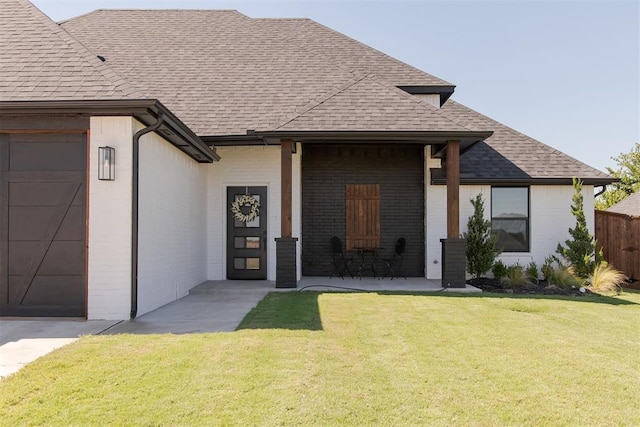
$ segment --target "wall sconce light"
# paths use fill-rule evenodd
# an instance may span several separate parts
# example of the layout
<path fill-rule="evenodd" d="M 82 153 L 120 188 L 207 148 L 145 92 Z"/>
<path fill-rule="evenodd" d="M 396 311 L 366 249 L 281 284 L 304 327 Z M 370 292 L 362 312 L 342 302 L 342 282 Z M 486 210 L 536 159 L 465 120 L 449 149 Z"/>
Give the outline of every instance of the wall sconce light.
<path fill-rule="evenodd" d="M 98 148 L 98 180 L 107 180 L 111 181 L 115 180 L 115 150 L 113 147 L 106 146 Z"/>

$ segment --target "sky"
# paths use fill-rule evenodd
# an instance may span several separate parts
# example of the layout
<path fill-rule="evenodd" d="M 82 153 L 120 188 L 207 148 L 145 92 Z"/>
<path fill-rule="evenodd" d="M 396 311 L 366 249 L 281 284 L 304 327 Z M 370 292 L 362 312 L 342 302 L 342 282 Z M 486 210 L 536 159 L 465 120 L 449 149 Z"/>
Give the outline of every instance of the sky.
<path fill-rule="evenodd" d="M 452 99 L 603 171 L 608 167 L 616 169 L 619 165 L 611 158 L 630 151 L 635 143 L 640 141 L 640 0 L 474 0 L 463 1 L 397 0 L 234 0 L 31 0 L 37 7 L 55 21 L 60 21 L 98 9 L 129 8 L 234 9 L 252 18 L 286 17 L 309 18 L 457 86 Z"/>

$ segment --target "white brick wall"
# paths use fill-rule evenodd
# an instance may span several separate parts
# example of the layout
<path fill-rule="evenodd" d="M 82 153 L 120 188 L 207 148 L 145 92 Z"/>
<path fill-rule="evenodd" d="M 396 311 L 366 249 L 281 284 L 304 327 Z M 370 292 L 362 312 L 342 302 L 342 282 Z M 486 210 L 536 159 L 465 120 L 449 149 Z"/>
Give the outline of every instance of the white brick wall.
<path fill-rule="evenodd" d="M 531 186 L 530 191 L 530 233 L 532 237 L 530 258 L 521 260 L 519 264 L 523 265 L 533 260 L 540 267 L 548 255 L 555 254 L 558 242 L 563 244 L 565 240 L 571 238 L 567 230 L 571 227 L 575 227 L 575 218 L 571 213 L 572 198 L 574 191 L 573 186 Z M 593 186 L 583 186 L 584 210 L 590 232 L 594 234 L 594 207 Z M 512 255 L 503 255 L 505 262 L 514 263 Z"/>
<path fill-rule="evenodd" d="M 573 186 L 530 186 L 530 252 L 518 253 L 504 253 L 499 257 L 508 265 L 519 263 L 524 266 L 534 260 L 540 267 L 548 255 L 555 254 L 557 244 L 569 238 L 568 228 L 575 226 L 575 219 L 569 210 L 572 202 Z M 441 246 L 440 239 L 446 237 L 446 187 L 442 185 L 430 185 L 430 175 L 429 168 L 439 167 L 440 161 L 436 159 L 430 159 L 428 146 L 426 153 L 425 189 L 426 217 L 425 219 L 426 229 L 425 255 L 426 277 L 433 279 L 441 279 Z M 487 185 L 460 186 L 460 223 L 461 233 L 465 231 L 468 219 L 473 213 L 473 207 L 469 201 L 481 192 L 485 201 L 485 218 L 490 219 L 491 211 L 491 187 Z M 584 209 L 590 231 L 593 235 L 594 229 L 594 213 L 593 186 L 583 186 Z"/>
<path fill-rule="evenodd" d="M 132 117 L 92 117 L 90 123 L 89 167 L 88 260 L 88 319 L 128 319 L 130 315 L 131 266 L 130 262 L 131 250 L 131 227 L 132 139 L 134 132 Z M 115 148 L 115 160 L 116 170 L 115 181 L 99 181 L 97 177 L 97 159 L 98 147 L 107 145 Z"/>
<path fill-rule="evenodd" d="M 226 280 L 226 188 L 232 186 L 268 186 L 267 261 L 267 269 L 268 280 L 275 280 L 276 257 L 275 238 L 280 236 L 280 190 L 280 146 L 248 146 L 244 147 L 216 147 L 222 161 L 209 165 L 207 208 L 208 216 L 208 245 L 207 274 L 209 280 Z M 301 245 L 301 217 L 300 213 L 301 151 L 298 145 L 298 153 L 293 155 L 293 219 L 293 236 L 298 238 L 298 279 L 301 275 L 300 249 Z"/>
<path fill-rule="evenodd" d="M 191 288 L 206 280 L 207 238 L 207 190 L 207 169 L 210 164 L 199 164 L 155 133 L 149 133 L 140 138 L 139 176 L 138 307 L 138 316 L 186 295 Z"/>
<path fill-rule="evenodd" d="M 558 243 L 562 243 L 571 237 L 568 232 L 569 228 L 575 226 L 575 218 L 571 213 L 572 198 L 574 190 L 571 185 L 565 186 L 530 186 L 530 252 L 506 253 L 501 254 L 499 258 L 507 265 L 518 263 L 524 267 L 533 260 L 540 268 L 547 256 L 555 254 Z M 585 214 L 590 232 L 594 234 L 594 209 L 593 186 L 584 186 L 583 191 Z"/>

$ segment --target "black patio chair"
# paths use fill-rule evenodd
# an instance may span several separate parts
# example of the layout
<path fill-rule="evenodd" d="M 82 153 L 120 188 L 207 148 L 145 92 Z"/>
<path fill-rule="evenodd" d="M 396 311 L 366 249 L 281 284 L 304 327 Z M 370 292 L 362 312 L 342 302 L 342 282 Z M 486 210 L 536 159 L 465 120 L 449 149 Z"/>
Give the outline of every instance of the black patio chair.
<path fill-rule="evenodd" d="M 406 238 L 399 238 L 396 242 L 394 252 L 391 258 L 382 258 L 380 259 L 386 267 L 386 273 L 384 277 L 389 276 L 393 281 L 393 278 L 398 278 L 401 276 L 407 279 L 402 270 L 402 266 L 406 245 Z"/>
<path fill-rule="evenodd" d="M 331 239 L 332 258 L 333 260 L 334 270 L 330 276 L 331 279 L 334 275 L 338 276 L 344 280 L 344 273 L 348 274 L 352 278 L 354 277 L 348 265 L 353 261 L 353 258 L 349 257 L 345 254 L 343 250 L 342 241 L 338 237 L 334 236 Z"/>

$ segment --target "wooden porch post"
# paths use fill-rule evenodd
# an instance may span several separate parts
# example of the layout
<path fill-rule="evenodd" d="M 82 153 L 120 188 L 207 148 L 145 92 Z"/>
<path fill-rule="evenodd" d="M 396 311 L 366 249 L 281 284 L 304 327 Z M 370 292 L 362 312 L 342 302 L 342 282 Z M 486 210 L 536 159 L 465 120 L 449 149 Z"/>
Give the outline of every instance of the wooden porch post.
<path fill-rule="evenodd" d="M 293 140 L 282 140 L 281 143 L 281 237 L 286 238 L 292 238 L 292 154 Z"/>
<path fill-rule="evenodd" d="M 460 145 L 459 141 L 447 141 L 446 160 L 447 192 L 447 239 L 454 239 L 459 238 L 460 233 L 459 218 L 459 193 L 460 171 Z"/>
<path fill-rule="evenodd" d="M 460 157 L 460 145 L 459 141 L 447 141 L 446 160 L 447 190 L 447 239 L 441 239 L 442 245 L 442 283 L 443 287 L 465 288 L 466 256 L 466 241 L 460 237 L 459 214 L 460 210 L 459 203 L 460 167 L 459 163 Z"/>

